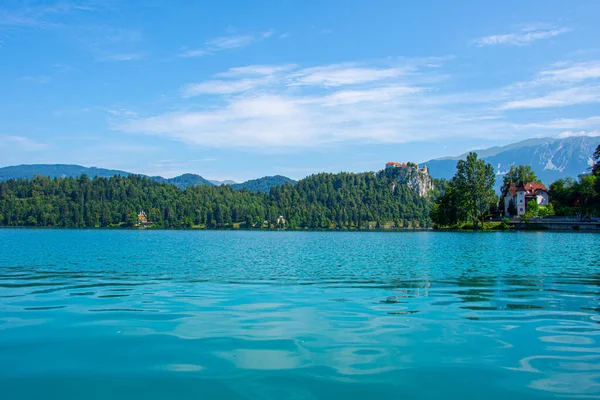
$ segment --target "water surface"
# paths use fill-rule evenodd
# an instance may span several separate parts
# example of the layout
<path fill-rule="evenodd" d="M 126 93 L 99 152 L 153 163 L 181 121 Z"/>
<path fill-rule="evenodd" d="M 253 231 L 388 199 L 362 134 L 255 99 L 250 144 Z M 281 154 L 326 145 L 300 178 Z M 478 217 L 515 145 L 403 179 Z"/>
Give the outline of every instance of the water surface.
<path fill-rule="evenodd" d="M 27 230 L 0 229 L 0 386 L 3 399 L 49 398 L 72 399 L 190 398 L 209 399 L 396 399 L 403 398 L 494 399 L 599 398 L 600 389 L 600 235 L 581 233 L 460 233 L 438 232 L 388 233 L 136 231 L 106 230 Z"/>

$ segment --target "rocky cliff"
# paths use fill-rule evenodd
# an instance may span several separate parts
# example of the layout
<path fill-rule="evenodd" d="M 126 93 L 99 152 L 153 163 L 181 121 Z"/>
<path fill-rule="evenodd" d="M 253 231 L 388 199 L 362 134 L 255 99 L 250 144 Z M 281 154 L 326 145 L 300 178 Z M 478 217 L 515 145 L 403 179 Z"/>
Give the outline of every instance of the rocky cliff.
<path fill-rule="evenodd" d="M 420 197 L 427 197 L 434 188 L 433 181 L 426 169 L 419 169 L 417 165 L 409 164 L 408 166 L 400 167 L 386 168 L 383 173 L 395 179 L 400 184 L 405 184 L 410 188 L 419 194 Z"/>

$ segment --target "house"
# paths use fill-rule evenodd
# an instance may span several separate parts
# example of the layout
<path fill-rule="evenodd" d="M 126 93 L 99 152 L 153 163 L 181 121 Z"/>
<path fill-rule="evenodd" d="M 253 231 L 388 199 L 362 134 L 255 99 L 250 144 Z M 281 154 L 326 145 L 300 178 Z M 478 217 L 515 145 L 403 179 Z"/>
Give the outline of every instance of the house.
<path fill-rule="evenodd" d="M 517 215 L 522 215 L 526 213 L 526 208 L 529 201 L 534 200 L 541 206 L 545 206 L 549 204 L 549 196 L 548 189 L 542 183 L 530 182 L 524 183 L 520 181 L 518 187 L 511 181 L 505 194 L 504 195 L 504 211 L 505 215 L 509 215 L 509 211 L 510 203 L 512 202 L 516 210 Z"/>
<path fill-rule="evenodd" d="M 148 219 L 146 213 L 143 211 L 142 211 L 138 214 L 137 219 L 137 221 L 139 225 L 144 225 L 148 223 Z"/>

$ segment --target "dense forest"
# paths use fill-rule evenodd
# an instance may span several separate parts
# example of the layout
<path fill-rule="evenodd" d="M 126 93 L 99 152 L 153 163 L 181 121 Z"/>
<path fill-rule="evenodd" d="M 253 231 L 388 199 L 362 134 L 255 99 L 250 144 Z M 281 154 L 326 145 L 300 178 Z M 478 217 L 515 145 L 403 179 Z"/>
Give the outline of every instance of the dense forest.
<path fill-rule="evenodd" d="M 431 225 L 429 214 L 432 202 L 445 184 L 436 180 L 436 189 L 426 197 L 421 197 L 406 184 L 399 184 L 394 177 L 383 173 L 341 173 L 335 174 L 321 173 L 301 180 L 296 185 L 288 184 L 274 187 L 266 193 L 243 190 L 238 191 L 228 186 L 194 186 L 181 189 L 171 184 L 157 182 L 149 178 L 138 175 L 90 178 L 85 175 L 75 178 L 50 178 L 41 176 L 0 182 L 0 226 L 77 227 L 117 227 L 136 226 L 139 212 L 144 211 L 153 228 L 274 228 L 297 229 L 367 229 L 371 227 L 423 228 Z"/>

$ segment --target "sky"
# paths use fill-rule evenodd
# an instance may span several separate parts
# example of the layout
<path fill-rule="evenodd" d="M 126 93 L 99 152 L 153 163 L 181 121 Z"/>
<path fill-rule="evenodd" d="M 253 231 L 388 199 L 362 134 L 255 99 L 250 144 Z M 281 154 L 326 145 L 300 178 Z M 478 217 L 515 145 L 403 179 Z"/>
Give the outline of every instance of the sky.
<path fill-rule="evenodd" d="M 382 169 L 386 161 L 423 161 L 536 137 L 600 136 L 600 1 L 399 1 L 311 0 L 247 1 L 21 1 L 0 1 L 0 166 L 41 163 L 71 163 L 169 177 L 189 172 L 211 179 L 240 181 L 277 173 L 297 179 L 316 172 L 371 171 Z"/>

